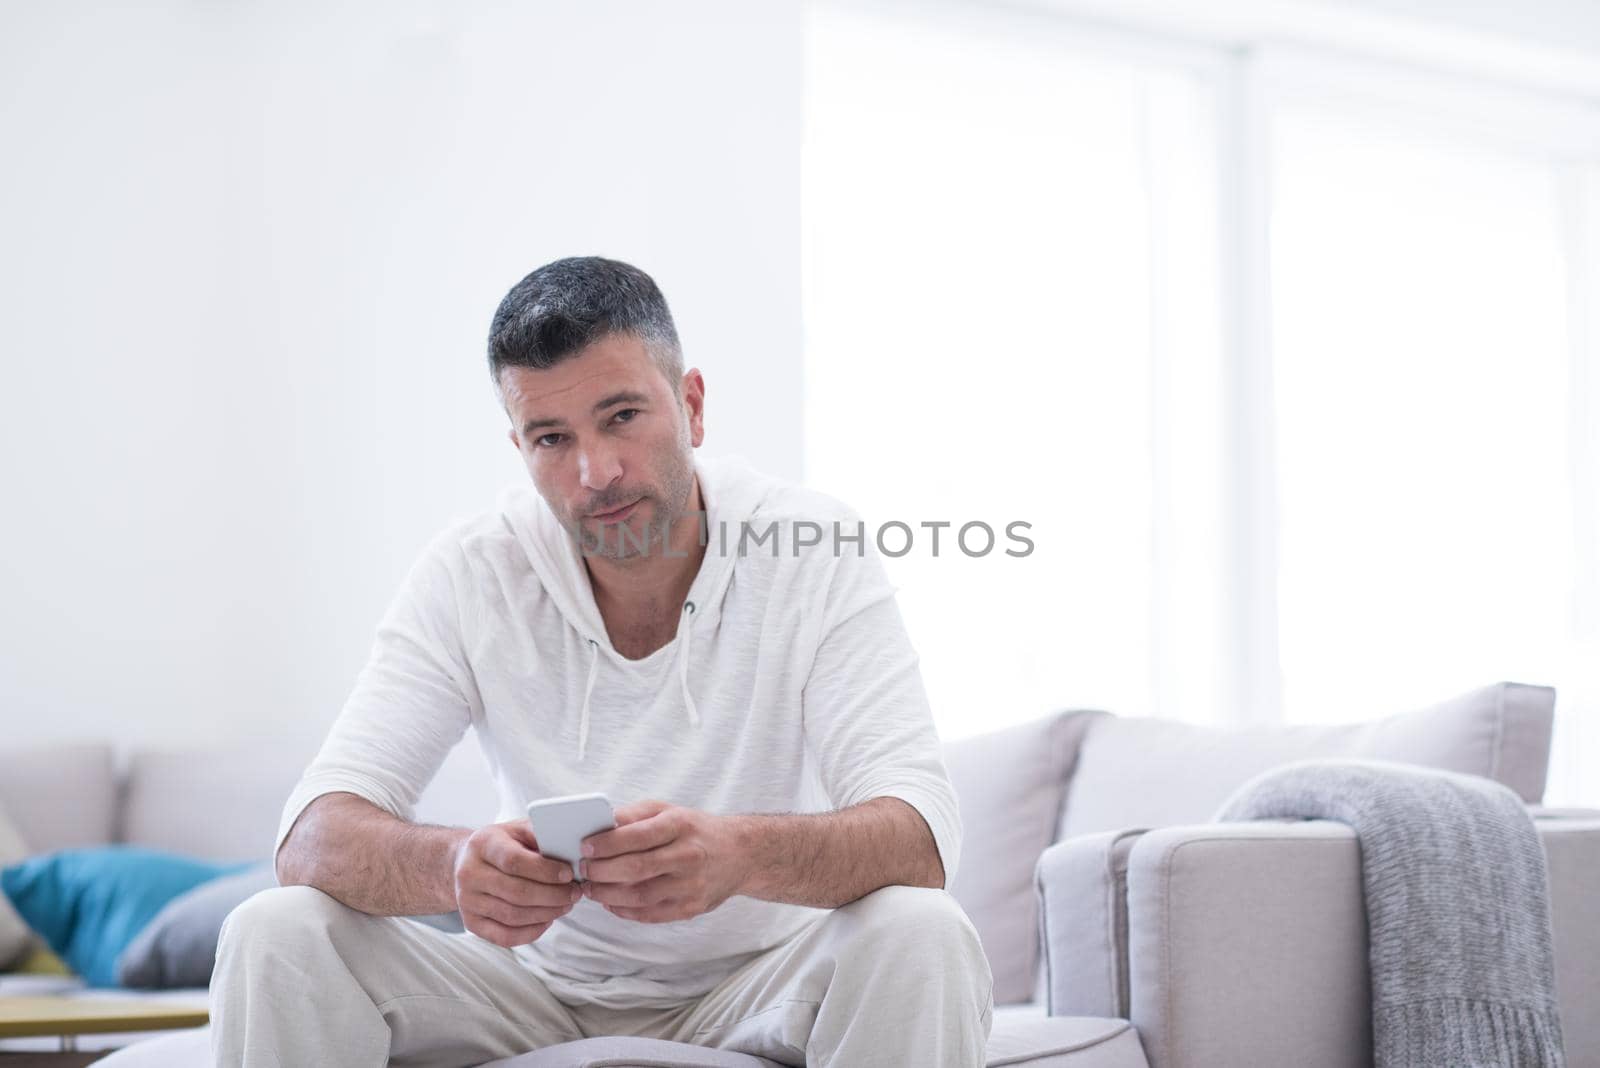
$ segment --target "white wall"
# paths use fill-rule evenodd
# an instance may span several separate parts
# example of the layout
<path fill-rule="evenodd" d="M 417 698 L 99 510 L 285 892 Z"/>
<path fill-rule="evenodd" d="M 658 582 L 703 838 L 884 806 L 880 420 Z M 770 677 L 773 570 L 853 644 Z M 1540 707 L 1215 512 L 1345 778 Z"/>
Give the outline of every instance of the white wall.
<path fill-rule="evenodd" d="M 108 737 L 126 746 L 265 738 L 319 741 L 364 661 L 377 620 L 418 549 L 451 518 L 490 506 L 499 486 L 524 477 L 484 370 L 483 340 L 497 300 L 526 271 L 557 256 L 596 253 L 631 260 L 657 277 L 676 313 L 688 361 L 707 374 L 709 450 L 738 452 L 780 475 L 800 476 L 799 252 L 800 22 L 798 2 L 557 3 L 119 4 L 33 0 L 0 11 L 0 586 L 0 706 L 7 742 Z"/>

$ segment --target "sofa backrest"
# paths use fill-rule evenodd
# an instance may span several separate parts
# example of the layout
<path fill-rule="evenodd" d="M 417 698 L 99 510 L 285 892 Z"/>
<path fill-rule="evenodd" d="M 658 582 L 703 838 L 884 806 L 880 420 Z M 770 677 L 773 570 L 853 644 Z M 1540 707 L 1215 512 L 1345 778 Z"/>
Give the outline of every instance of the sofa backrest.
<path fill-rule="evenodd" d="M 110 744 L 56 744 L 0 753 L 0 810 L 8 815 L 31 853 L 121 842 L 227 862 L 269 859 L 284 804 L 314 752 L 286 745 L 132 751 L 119 770 Z M 495 820 L 497 795 L 476 739 L 470 734 L 447 757 L 438 774 L 418 800 L 416 820 L 458 826 L 478 826 Z"/>
<path fill-rule="evenodd" d="M 315 753 L 295 748 L 228 749 L 203 751 L 140 751 L 130 755 L 117 840 L 216 860 L 269 860 L 284 804 Z M 417 822 L 476 827 L 495 821 L 497 793 L 475 736 L 471 732 L 451 752 L 420 798 L 413 817 Z"/>
<path fill-rule="evenodd" d="M 1255 774 L 1294 760 L 1348 758 L 1390 760 L 1487 777 L 1508 786 L 1531 805 L 1542 800 L 1548 764 L 1555 699 L 1553 688 L 1499 682 L 1430 707 L 1349 725 L 1216 728 L 1148 718 L 1099 717 L 1085 733 L 1065 796 L 1057 835 L 1062 838 L 1105 831 L 1209 822 L 1229 795 Z"/>
<path fill-rule="evenodd" d="M 1207 822 L 1232 790 L 1260 771 L 1295 759 L 1357 757 L 1398 760 L 1489 777 L 1509 786 L 1531 804 L 1542 800 L 1556 694 L 1547 688 L 1502 682 L 1429 708 L 1350 726 L 1219 729 L 1089 711 L 1060 712 L 997 732 L 947 743 L 943 754 L 959 800 L 964 832 L 961 864 L 950 887 L 975 924 L 994 972 L 997 1004 L 1031 1000 L 1037 990 L 1037 910 L 1032 874 L 1039 855 L 1053 840 L 1096 831 Z M 284 802 L 313 754 L 285 746 L 131 753 L 120 776 L 109 745 L 58 745 L 0 753 L 0 802 L 32 852 L 121 841 L 222 861 L 268 859 Z M 417 821 L 477 827 L 497 818 L 496 792 L 475 737 L 470 735 L 452 752 L 418 802 Z"/>
<path fill-rule="evenodd" d="M 102 844 L 112 839 L 117 792 L 112 746 L 101 743 L 65 743 L 0 750 L 0 810 L 7 815 L 31 853 Z"/>
<path fill-rule="evenodd" d="M 1095 832 L 1209 822 L 1229 794 L 1256 773 L 1292 760 L 1349 757 L 1395 760 L 1484 776 L 1506 784 L 1532 805 L 1542 798 L 1548 761 L 1555 692 L 1547 687 L 1502 683 L 1467 693 L 1438 705 L 1369 722 L 1329 727 L 1208 728 L 1166 720 L 1123 718 L 1096 711 L 1060 712 L 997 732 L 946 743 L 945 760 L 958 796 L 963 824 L 962 862 L 950 889 L 975 924 L 994 973 L 997 1004 L 1031 1000 L 1037 992 L 1037 907 L 1032 878 L 1040 852 L 1052 841 Z"/>
<path fill-rule="evenodd" d="M 285 799 L 312 754 L 283 744 L 245 748 L 225 747 L 186 750 L 162 749 L 136 750 L 128 754 L 115 834 L 115 841 L 222 862 L 260 861 L 269 857 L 279 816 Z"/>

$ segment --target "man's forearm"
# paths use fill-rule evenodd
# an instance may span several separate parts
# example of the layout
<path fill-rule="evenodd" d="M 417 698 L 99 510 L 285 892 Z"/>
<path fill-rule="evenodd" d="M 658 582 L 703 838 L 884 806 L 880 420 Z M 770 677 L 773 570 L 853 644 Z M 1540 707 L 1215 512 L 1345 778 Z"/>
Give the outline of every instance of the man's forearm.
<path fill-rule="evenodd" d="M 749 862 L 739 893 L 762 899 L 825 908 L 838 907 L 888 885 L 904 885 L 943 888 L 945 877 L 933 835 L 917 809 L 897 798 L 880 797 L 836 812 L 814 814 L 742 815 L 733 817 L 741 850 Z"/>
<path fill-rule="evenodd" d="M 280 885 L 311 885 L 356 910 L 375 915 L 424 915 L 450 912 L 457 908 L 454 884 L 454 862 L 460 843 L 472 834 L 468 829 L 420 825 L 407 822 L 351 793 L 339 792 L 319 796 L 299 816 L 277 856 L 276 870 Z"/>

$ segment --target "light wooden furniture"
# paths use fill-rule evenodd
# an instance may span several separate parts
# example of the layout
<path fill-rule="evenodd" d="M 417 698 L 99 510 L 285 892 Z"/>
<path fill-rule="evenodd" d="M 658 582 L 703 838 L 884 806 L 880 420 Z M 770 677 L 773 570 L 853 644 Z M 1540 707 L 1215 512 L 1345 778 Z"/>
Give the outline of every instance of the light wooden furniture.
<path fill-rule="evenodd" d="M 0 1038 L 48 1036 L 60 1036 L 62 1051 L 76 1050 L 76 1037 L 81 1034 L 177 1029 L 204 1026 L 209 1020 L 209 1011 L 203 1003 L 110 998 L 41 996 L 0 996 Z"/>

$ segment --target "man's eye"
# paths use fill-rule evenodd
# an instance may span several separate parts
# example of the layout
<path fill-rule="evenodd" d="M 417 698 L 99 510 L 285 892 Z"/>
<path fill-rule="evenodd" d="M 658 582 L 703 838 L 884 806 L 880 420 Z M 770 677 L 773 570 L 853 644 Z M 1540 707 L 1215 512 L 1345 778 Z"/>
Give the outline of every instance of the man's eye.
<path fill-rule="evenodd" d="M 632 416 L 638 414 L 639 410 L 630 408 L 621 410 L 613 417 L 614 421 L 619 419 L 625 422 L 631 421 Z M 623 416 L 629 417 L 623 420 Z"/>
<path fill-rule="evenodd" d="M 537 447 L 552 447 L 556 443 L 548 440 L 555 438 L 560 438 L 561 434 L 551 433 L 539 437 L 534 440 Z"/>

